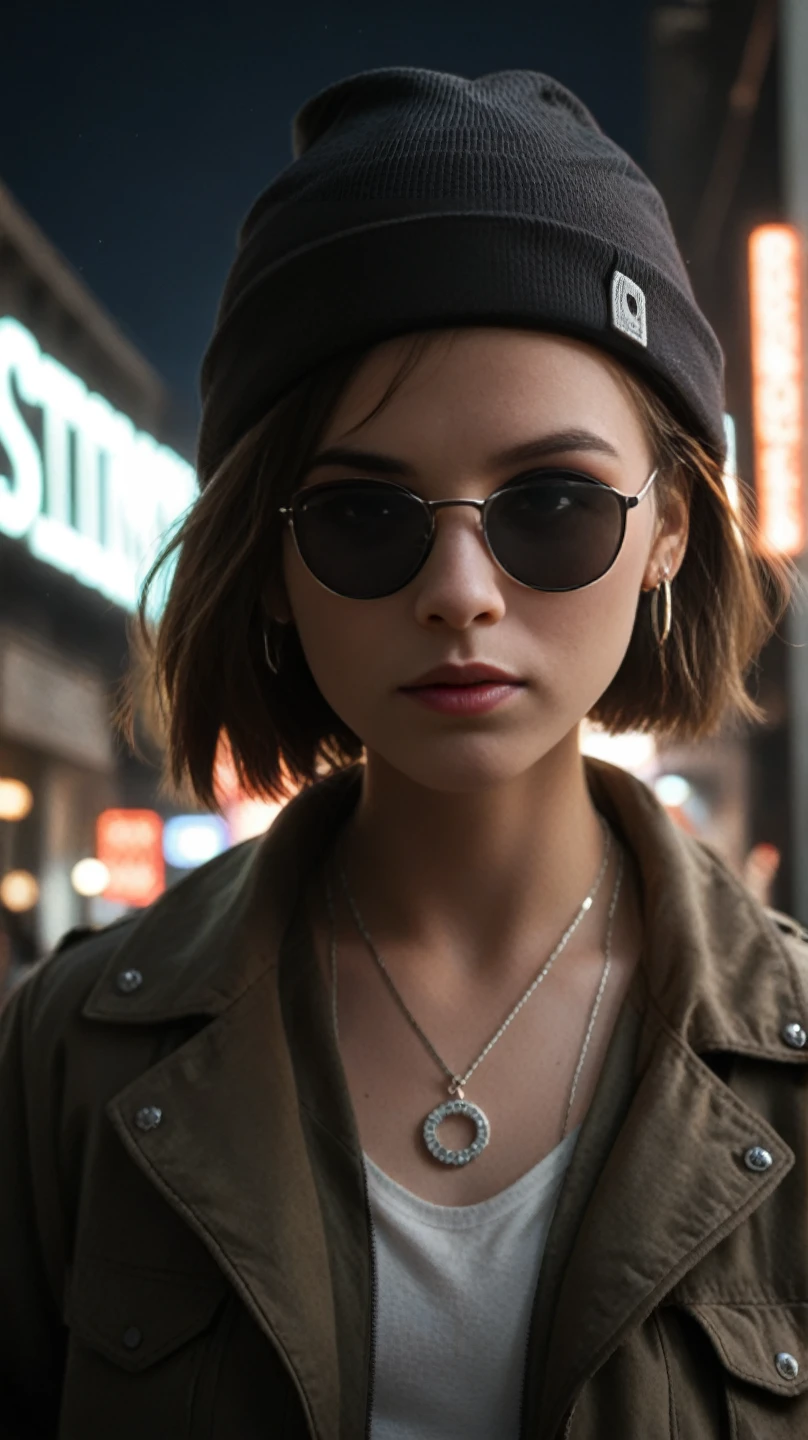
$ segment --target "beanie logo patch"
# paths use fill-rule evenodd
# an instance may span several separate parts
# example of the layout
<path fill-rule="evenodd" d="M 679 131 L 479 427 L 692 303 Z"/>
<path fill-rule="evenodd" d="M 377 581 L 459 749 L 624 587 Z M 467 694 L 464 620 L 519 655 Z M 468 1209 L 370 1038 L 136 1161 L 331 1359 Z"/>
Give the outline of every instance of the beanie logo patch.
<path fill-rule="evenodd" d="M 644 292 L 638 285 L 617 269 L 612 276 L 611 287 L 611 322 L 614 327 L 644 347 L 647 347 L 646 299 Z"/>

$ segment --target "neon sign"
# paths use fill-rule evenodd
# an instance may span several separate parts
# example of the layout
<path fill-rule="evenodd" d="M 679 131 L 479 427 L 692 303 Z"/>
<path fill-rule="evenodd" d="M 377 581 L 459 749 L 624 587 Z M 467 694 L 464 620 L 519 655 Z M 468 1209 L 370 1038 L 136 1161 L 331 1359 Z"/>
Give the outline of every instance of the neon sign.
<path fill-rule="evenodd" d="M 803 410 L 802 261 L 800 237 L 795 227 L 782 224 L 763 224 L 752 231 L 749 240 L 749 264 L 755 463 L 761 534 L 768 549 L 790 555 L 800 554 L 805 545 L 803 478 L 804 419 Z"/>
<path fill-rule="evenodd" d="M 111 809 L 101 812 L 96 821 L 96 858 L 106 866 L 110 879 L 103 892 L 107 899 L 130 906 L 143 907 L 150 905 L 165 889 L 165 869 L 163 853 L 163 821 L 155 811 L 146 810 Z"/>
<path fill-rule="evenodd" d="M 195 498 L 196 481 L 193 467 L 170 448 L 157 442 L 57 361 L 41 351 L 33 335 L 14 318 L 3 317 L 0 328 L 0 532 L 24 542 L 33 554 L 130 611 L 135 607 L 139 585 L 157 551 L 159 540 Z"/>

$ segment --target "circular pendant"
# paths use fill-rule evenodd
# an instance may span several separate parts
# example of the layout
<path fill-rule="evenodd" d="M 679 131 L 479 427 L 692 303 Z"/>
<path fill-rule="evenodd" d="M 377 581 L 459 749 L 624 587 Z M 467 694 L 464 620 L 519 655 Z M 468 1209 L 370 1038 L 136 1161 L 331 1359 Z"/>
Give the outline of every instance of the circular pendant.
<path fill-rule="evenodd" d="M 484 1112 L 477 1106 L 463 1099 L 454 1099 L 440 1105 L 430 1112 L 424 1123 L 423 1134 L 426 1145 L 432 1156 L 445 1165 L 464 1166 L 477 1157 L 488 1144 L 490 1137 L 490 1124 Z M 469 1146 L 461 1150 L 449 1149 L 441 1145 L 437 1137 L 437 1130 L 443 1121 L 451 1115 L 463 1115 L 470 1119 L 476 1128 L 475 1138 Z"/>

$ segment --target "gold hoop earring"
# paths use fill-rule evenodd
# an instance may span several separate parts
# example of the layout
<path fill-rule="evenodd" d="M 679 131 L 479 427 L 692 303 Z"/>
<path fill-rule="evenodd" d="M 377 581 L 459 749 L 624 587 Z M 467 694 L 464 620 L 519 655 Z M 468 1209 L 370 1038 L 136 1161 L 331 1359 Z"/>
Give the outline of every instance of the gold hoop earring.
<path fill-rule="evenodd" d="M 663 580 L 652 590 L 651 609 L 651 620 L 654 636 L 660 649 L 664 646 L 670 634 L 672 617 L 672 602 L 671 587 L 666 571 Z M 660 634 L 658 611 L 659 593 L 660 588 L 664 593 L 664 613 L 662 629 Z"/>

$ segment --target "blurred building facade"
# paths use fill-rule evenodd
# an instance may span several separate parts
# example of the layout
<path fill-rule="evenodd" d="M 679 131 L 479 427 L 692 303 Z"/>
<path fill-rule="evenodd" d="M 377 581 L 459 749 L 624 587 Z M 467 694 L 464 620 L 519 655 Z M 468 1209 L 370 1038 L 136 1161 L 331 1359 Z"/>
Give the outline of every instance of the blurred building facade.
<path fill-rule="evenodd" d="M 88 907 L 70 884 L 74 863 L 95 853 L 96 816 L 109 807 L 156 808 L 167 819 L 177 810 L 157 793 L 157 771 L 128 754 L 115 737 L 111 717 L 127 658 L 127 621 L 155 539 L 194 495 L 189 436 L 179 437 L 161 379 L 0 183 L 0 775 L 28 785 L 35 803 L 26 819 L 0 823 L 0 875 L 14 868 L 30 872 L 40 884 L 39 903 L 14 919 L 19 954 L 43 953 L 69 927 L 88 918 Z M 748 238 L 755 225 L 790 220 L 808 233 L 808 0 L 669 0 L 651 10 L 648 48 L 649 172 L 663 194 L 698 297 L 724 347 L 738 474 L 756 482 L 751 370 Z M 609 755 L 654 783 L 679 822 L 718 847 L 740 872 L 752 847 L 773 846 L 783 857 L 768 898 L 808 924 L 808 618 L 798 604 L 763 655 L 755 685 L 766 723 L 692 747 L 619 753 L 590 736 L 584 748 Z M 795 560 L 808 573 L 806 555 Z"/>
<path fill-rule="evenodd" d="M 39 885 L 39 903 L 13 921 L 23 944 L 43 954 L 67 928 L 88 919 L 88 905 L 71 886 L 71 871 L 76 862 L 95 853 L 95 817 L 108 807 L 158 806 L 156 769 L 130 756 L 115 737 L 111 718 L 127 657 L 127 621 L 158 536 L 193 498 L 193 467 L 171 446 L 171 399 L 156 373 L 9 193 L 0 184 L 0 777 L 26 784 L 34 799 L 29 815 L 17 821 L 0 820 L 0 873 L 20 869 L 34 875 Z"/>
<path fill-rule="evenodd" d="M 761 496 L 753 398 L 749 238 L 756 227 L 785 222 L 808 234 L 808 91 L 803 80 L 808 68 L 808 4 L 800 0 L 692 0 L 656 5 L 651 13 L 648 76 L 650 125 L 648 170 L 665 199 L 698 299 L 720 339 L 727 361 L 727 408 L 733 423 L 738 475 Z M 709 743 L 667 751 L 657 756 L 657 769 L 678 774 L 691 783 L 693 828 L 720 847 L 739 871 L 753 847 L 775 847 L 782 859 L 770 891 L 769 902 L 808 923 L 808 650 L 804 605 L 798 598 L 776 636 L 767 646 L 750 687 L 766 713 L 764 725 L 726 733 Z M 806 573 L 805 549 L 792 550 L 793 560 Z M 801 458 L 800 505 L 805 509 L 804 452 Z"/>

